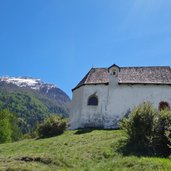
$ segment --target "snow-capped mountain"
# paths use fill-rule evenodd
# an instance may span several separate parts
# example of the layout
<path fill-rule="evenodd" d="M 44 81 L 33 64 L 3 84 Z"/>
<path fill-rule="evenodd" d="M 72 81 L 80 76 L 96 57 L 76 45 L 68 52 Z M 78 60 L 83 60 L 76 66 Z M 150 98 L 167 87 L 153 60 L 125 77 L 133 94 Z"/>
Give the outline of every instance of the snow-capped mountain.
<path fill-rule="evenodd" d="M 0 81 L 3 81 L 7 83 L 8 84 L 14 84 L 20 87 L 30 87 L 30 88 L 35 90 L 39 90 L 44 87 L 47 87 L 47 91 L 48 90 L 52 88 L 57 88 L 56 85 L 50 84 L 45 83 L 40 80 L 41 79 L 36 79 L 29 77 L 2 77 L 1 76 Z"/>
<path fill-rule="evenodd" d="M 70 101 L 71 101 L 67 94 L 55 85 L 54 84 L 44 83 L 41 79 L 37 79 L 29 77 L 15 77 L 3 76 L 5 77 L 0 77 L 0 90 L 2 90 L 10 92 L 21 92 L 19 91 L 26 92 L 31 92 L 37 95 L 42 98 L 42 97 L 46 97 L 42 99 L 44 99 L 45 103 L 47 103 L 47 99 L 53 102 L 53 104 L 57 105 L 59 108 L 59 112 L 58 113 L 62 112 L 64 110 L 60 109 L 61 108 L 65 108 L 65 114 L 69 110 L 68 106 L 70 106 Z M 50 109 L 52 109 L 53 107 Z"/>
<path fill-rule="evenodd" d="M 70 103 L 71 101 L 67 94 L 59 88 L 56 85 L 52 84 L 45 83 L 39 79 L 35 79 L 30 77 L 0 77 L 0 110 L 7 109 L 13 113 L 15 113 L 20 120 L 21 121 L 20 126 L 22 130 L 22 132 L 26 133 L 29 132 L 30 128 L 31 128 L 35 127 L 37 123 L 41 121 L 48 116 L 52 114 L 61 115 L 59 116 L 68 117 L 69 115 Z"/>
<path fill-rule="evenodd" d="M 52 98 L 54 98 L 60 101 L 62 100 L 62 101 L 66 102 L 70 102 L 70 98 L 60 89 L 55 85 L 54 84 L 44 83 L 41 79 L 37 79 L 29 77 L 12 77 L 6 76 L 4 77 L 0 77 L 0 83 L 4 83 L 10 85 L 14 85 L 20 88 L 26 88 L 38 91 L 44 94 L 48 95 Z"/>

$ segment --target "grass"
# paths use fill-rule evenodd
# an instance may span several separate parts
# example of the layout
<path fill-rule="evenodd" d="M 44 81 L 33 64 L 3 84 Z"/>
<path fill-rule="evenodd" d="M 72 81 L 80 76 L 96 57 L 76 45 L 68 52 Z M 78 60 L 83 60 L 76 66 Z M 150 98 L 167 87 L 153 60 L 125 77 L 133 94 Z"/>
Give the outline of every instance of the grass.
<path fill-rule="evenodd" d="M 13 143 L 3 144 L 0 145 L 0 170 L 11 171 L 52 171 L 62 170 L 81 171 L 111 171 L 115 170 L 130 171 L 134 170 L 139 171 L 148 170 L 146 171 L 155 170 L 163 170 L 167 171 L 171 170 L 171 159 L 150 157 L 140 157 L 131 155 L 129 156 L 125 156 L 117 151 L 120 146 L 120 142 L 126 139 L 122 131 L 118 130 L 88 130 L 86 131 L 78 130 L 76 131 L 67 131 L 62 135 L 56 137 L 44 139 L 34 140 L 36 139 L 25 140 Z"/>

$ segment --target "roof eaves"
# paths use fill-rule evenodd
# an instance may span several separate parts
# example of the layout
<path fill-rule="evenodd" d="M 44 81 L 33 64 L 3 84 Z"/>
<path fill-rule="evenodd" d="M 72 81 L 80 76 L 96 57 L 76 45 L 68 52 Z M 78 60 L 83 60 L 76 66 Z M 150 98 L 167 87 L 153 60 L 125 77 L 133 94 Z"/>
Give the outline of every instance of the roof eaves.
<path fill-rule="evenodd" d="M 110 84 L 107 82 L 103 82 L 105 83 L 86 83 L 78 86 L 72 89 L 72 92 L 77 89 L 83 86 L 88 85 L 102 85 L 102 84 L 106 85 Z"/>

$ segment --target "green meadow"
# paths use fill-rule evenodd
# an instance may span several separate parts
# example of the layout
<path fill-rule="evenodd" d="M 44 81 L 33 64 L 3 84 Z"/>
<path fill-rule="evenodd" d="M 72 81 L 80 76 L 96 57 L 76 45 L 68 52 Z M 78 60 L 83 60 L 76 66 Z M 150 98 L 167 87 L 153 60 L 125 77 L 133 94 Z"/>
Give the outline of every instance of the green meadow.
<path fill-rule="evenodd" d="M 70 171 L 68 170 L 75 171 L 127 171 L 142 171 L 146 170 L 148 171 L 152 170 L 157 171 L 157 170 L 162 171 L 162 170 L 169 171 L 171 170 L 171 159 L 167 158 L 148 157 L 132 155 L 124 155 L 120 150 L 122 143 L 126 138 L 124 134 L 121 130 L 80 130 L 70 131 L 68 130 L 63 134 L 59 136 L 51 138 L 43 139 L 30 139 L 12 143 L 2 144 L 0 146 L 0 170 L 9 171 L 59 171 Z"/>

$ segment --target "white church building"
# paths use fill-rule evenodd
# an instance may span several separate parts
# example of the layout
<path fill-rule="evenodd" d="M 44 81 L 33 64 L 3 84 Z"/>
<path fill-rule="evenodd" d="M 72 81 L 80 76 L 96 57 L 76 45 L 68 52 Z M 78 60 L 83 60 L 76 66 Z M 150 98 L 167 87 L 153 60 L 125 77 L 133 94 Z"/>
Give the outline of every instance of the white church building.
<path fill-rule="evenodd" d="M 92 68 L 87 74 L 72 91 L 73 93 L 70 116 L 70 125 L 71 129 L 84 128 L 89 127 L 110 129 L 118 127 L 118 121 L 122 119 L 126 115 L 128 115 L 133 108 L 138 105 L 144 102 L 151 102 L 156 109 L 161 109 L 165 107 L 170 107 L 171 103 L 171 68 L 168 66 L 137 67 L 120 67 L 114 64 L 108 68 Z"/>

